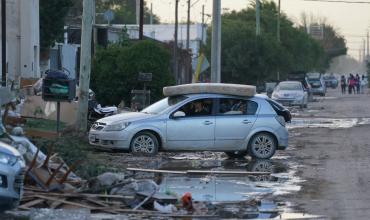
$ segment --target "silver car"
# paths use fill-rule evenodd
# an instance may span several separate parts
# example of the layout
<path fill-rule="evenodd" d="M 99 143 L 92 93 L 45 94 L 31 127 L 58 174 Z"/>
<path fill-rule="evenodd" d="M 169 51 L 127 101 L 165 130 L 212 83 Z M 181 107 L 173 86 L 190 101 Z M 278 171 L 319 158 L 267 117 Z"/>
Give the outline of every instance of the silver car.
<path fill-rule="evenodd" d="M 240 157 L 248 154 L 253 157 L 262 159 L 271 158 L 277 149 L 285 149 L 288 145 L 288 132 L 285 126 L 284 117 L 278 115 L 270 103 L 268 97 L 256 95 L 252 97 L 245 97 L 216 94 L 191 94 L 165 98 L 150 106 L 140 112 L 119 114 L 98 120 L 92 127 L 89 133 L 89 144 L 99 147 L 113 149 L 124 149 L 136 154 L 155 155 L 159 150 L 164 151 L 216 151 L 225 152 L 231 157 Z"/>
<path fill-rule="evenodd" d="M 278 84 L 274 90 L 272 94 L 272 99 L 284 105 L 289 106 L 293 106 L 293 105 L 302 107 L 303 108 L 307 107 L 308 99 L 308 94 L 301 82 L 297 81 L 283 81 Z"/>
<path fill-rule="evenodd" d="M 11 209 L 16 207 L 20 200 L 22 196 L 23 192 L 23 184 L 25 164 L 23 158 L 18 151 L 14 148 L 5 143 L 0 141 L 0 211 L 3 211 L 7 209 Z"/>

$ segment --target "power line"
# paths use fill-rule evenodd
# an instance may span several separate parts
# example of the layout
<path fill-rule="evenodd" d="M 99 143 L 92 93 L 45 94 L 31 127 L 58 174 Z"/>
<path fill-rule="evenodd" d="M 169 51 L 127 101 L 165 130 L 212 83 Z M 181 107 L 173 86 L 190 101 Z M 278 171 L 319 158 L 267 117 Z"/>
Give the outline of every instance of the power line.
<path fill-rule="evenodd" d="M 339 0 L 302 0 L 304 1 L 319 2 L 337 3 L 355 4 L 370 4 L 370 2 L 366 1 L 355 1 Z"/>

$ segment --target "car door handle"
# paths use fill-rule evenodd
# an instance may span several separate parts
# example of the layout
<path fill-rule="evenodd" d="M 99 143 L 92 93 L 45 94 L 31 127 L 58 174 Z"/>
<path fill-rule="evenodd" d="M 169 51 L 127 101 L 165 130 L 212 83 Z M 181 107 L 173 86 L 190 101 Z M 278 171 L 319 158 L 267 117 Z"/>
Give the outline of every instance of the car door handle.
<path fill-rule="evenodd" d="M 206 125 L 212 125 L 214 123 L 210 121 L 204 121 L 203 124 Z"/>
<path fill-rule="evenodd" d="M 243 120 L 242 123 L 245 124 L 251 124 L 252 122 L 248 120 Z"/>

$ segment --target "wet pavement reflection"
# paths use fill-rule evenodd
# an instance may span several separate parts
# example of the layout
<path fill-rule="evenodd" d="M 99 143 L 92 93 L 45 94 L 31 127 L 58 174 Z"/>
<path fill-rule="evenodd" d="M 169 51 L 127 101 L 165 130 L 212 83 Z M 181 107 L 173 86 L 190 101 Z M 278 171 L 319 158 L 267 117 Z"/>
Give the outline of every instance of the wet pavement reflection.
<path fill-rule="evenodd" d="M 370 124 L 370 119 L 368 118 L 293 118 L 292 122 L 286 125 L 288 129 L 305 128 L 328 128 L 332 129 L 349 128 L 360 125 L 366 125 Z"/>
<path fill-rule="evenodd" d="M 274 196 L 284 194 L 296 192 L 300 190 L 300 183 L 302 182 L 296 174 L 298 166 L 295 162 L 284 159 L 260 160 L 240 159 L 236 160 L 223 158 L 205 160 L 196 157 L 197 154 L 185 153 L 163 161 L 154 167 L 148 164 L 146 168 L 151 169 L 174 170 L 178 171 L 195 170 L 223 171 L 227 170 L 234 171 L 267 172 L 272 173 L 269 175 L 256 175 L 224 174 L 220 175 L 214 174 L 193 175 L 173 174 L 156 174 L 155 179 L 160 188 L 160 192 L 181 195 L 190 192 L 195 202 L 201 202 L 216 205 L 221 208 L 219 213 L 220 217 L 228 217 L 249 219 L 256 218 L 262 219 L 267 218 L 275 218 L 287 209 L 282 207 L 273 201 Z M 196 159 L 185 159 L 187 158 L 198 158 Z"/>
<path fill-rule="evenodd" d="M 195 201 L 221 202 L 230 202 L 245 201 L 257 198 L 261 198 L 266 195 L 273 194 L 281 194 L 298 191 L 300 188 L 297 179 L 289 166 L 294 168 L 293 164 L 272 160 L 216 160 L 212 161 L 192 160 L 171 160 L 161 165 L 160 169 L 192 170 L 196 169 L 203 170 L 240 170 L 254 172 L 270 172 L 272 175 L 237 175 L 233 174 L 221 175 L 176 175 L 168 174 L 162 175 L 158 183 L 162 191 L 169 191 L 181 195 L 187 192 L 191 192 Z"/>

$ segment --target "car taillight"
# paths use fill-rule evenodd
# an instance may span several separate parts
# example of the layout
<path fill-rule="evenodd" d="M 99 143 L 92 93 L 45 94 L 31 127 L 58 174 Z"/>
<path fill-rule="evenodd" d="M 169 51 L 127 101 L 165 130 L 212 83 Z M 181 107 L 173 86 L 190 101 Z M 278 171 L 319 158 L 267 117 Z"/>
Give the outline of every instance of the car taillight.
<path fill-rule="evenodd" d="M 278 122 L 283 126 L 284 126 L 285 128 L 286 124 L 284 117 L 282 116 L 277 115 L 276 117 L 275 117 Z"/>

